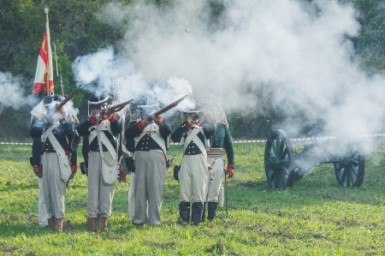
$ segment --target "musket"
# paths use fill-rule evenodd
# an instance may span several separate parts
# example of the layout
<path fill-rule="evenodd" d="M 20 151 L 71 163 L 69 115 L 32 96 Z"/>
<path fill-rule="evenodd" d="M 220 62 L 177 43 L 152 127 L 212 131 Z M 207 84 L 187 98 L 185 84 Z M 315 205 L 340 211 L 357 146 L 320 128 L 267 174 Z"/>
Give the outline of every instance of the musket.
<path fill-rule="evenodd" d="M 82 85 L 80 85 L 80 86 L 76 88 L 62 101 L 60 103 L 56 105 L 56 109 L 58 109 L 58 110 L 62 108 L 65 104 L 73 98 L 76 92 L 80 89 Z"/>
<path fill-rule="evenodd" d="M 225 202 L 226 214 L 226 218 L 228 218 L 228 193 L 227 188 L 228 190 L 227 183 L 227 173 L 225 168 L 224 171 L 224 175 L 225 183 L 224 181 L 225 186 L 224 184 L 225 194 L 224 192 L 225 196 Z M 224 164 L 225 166 L 225 161 Z"/>
<path fill-rule="evenodd" d="M 101 111 L 101 116 L 106 115 L 108 116 L 109 115 L 113 113 L 117 112 L 121 110 L 128 104 L 134 100 L 132 99 L 127 101 L 126 101 L 106 108 Z"/>
<path fill-rule="evenodd" d="M 186 98 L 190 96 L 189 94 L 185 95 L 179 99 L 166 106 L 151 115 L 155 118 L 166 112 L 171 109 L 175 107 L 182 101 Z"/>

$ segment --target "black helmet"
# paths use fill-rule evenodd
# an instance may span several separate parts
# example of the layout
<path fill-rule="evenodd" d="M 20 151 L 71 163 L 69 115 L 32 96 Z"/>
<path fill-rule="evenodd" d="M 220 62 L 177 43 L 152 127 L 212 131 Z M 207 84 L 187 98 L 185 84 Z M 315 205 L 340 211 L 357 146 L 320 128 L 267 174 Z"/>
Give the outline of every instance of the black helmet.
<path fill-rule="evenodd" d="M 142 96 L 135 102 L 136 112 L 139 118 L 140 115 L 150 115 L 158 110 L 159 110 L 160 107 L 158 102 L 151 97 L 149 96 Z"/>
<path fill-rule="evenodd" d="M 101 107 L 106 106 L 110 103 L 110 99 L 108 95 L 96 94 L 94 95 L 93 95 L 89 98 L 88 103 L 91 108 Z"/>
<path fill-rule="evenodd" d="M 104 108 L 111 104 L 111 100 L 109 96 L 104 94 L 101 94 L 97 92 L 95 94 L 91 95 L 91 96 L 88 101 L 88 116 L 90 117 L 92 114 L 92 109 L 97 108 Z"/>
<path fill-rule="evenodd" d="M 185 118 L 190 115 L 192 115 L 192 118 L 195 120 L 201 119 L 202 115 L 203 117 L 203 112 L 201 107 L 197 105 L 193 106 L 195 107 L 191 107 L 189 108 L 184 110 L 183 113 L 184 118 Z"/>

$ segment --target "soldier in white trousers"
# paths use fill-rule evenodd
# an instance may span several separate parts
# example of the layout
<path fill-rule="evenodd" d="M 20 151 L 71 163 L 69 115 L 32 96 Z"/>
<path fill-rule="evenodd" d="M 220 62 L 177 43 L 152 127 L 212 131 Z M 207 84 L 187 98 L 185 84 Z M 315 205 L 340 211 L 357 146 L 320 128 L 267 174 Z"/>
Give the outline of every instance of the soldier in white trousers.
<path fill-rule="evenodd" d="M 42 172 L 41 157 L 42 147 L 41 138 L 39 137 L 37 138 L 33 138 L 32 149 L 32 157 L 30 158 L 30 162 L 34 172 L 38 179 L 39 194 L 38 197 L 38 222 L 39 226 L 43 228 L 48 226 L 48 219 L 46 206 L 44 196 L 44 189 L 42 176 Z M 36 121 L 36 118 L 33 118 L 33 119 L 31 127 L 33 126 Z"/>
<path fill-rule="evenodd" d="M 126 141 L 126 136 L 123 136 L 125 140 L 124 144 L 127 151 L 126 156 L 124 159 L 124 163 L 126 171 L 130 173 L 130 181 L 128 193 L 127 192 L 128 198 L 128 217 L 131 222 L 134 218 L 135 210 L 135 166 L 134 161 L 135 143 L 134 139 L 127 140 Z"/>
<path fill-rule="evenodd" d="M 138 107 L 140 119 L 132 121 L 125 133 L 127 141 L 135 141 L 135 151 L 134 155 L 135 167 L 134 183 L 133 184 L 135 200 L 135 206 L 133 224 L 138 225 L 148 224 L 154 226 L 160 225 L 161 221 L 160 212 L 163 199 L 163 194 L 167 170 L 166 163 L 166 153 L 167 149 L 166 144 L 167 138 L 171 132 L 170 128 L 161 116 L 152 117 L 151 114 L 157 109 L 157 104 L 149 105 L 148 99 L 140 105 Z"/>
<path fill-rule="evenodd" d="M 44 105 L 46 106 L 47 114 L 44 119 L 36 119 L 31 128 L 31 135 L 35 138 L 41 138 L 42 145 L 41 168 L 44 196 L 47 211 L 48 225 L 51 229 L 55 229 L 59 232 L 63 231 L 65 208 L 65 193 L 68 180 L 73 176 L 76 171 L 76 150 L 71 149 L 71 142 L 75 133 L 73 122 L 65 119 L 63 113 L 56 108 L 57 104 L 64 99 L 62 96 L 46 96 L 44 99 Z"/>
<path fill-rule="evenodd" d="M 174 142 L 184 141 L 184 152 L 178 176 L 180 189 L 179 204 L 179 212 L 180 216 L 179 223 L 185 224 L 190 222 L 190 203 L 192 203 L 191 208 L 191 219 L 194 225 L 198 226 L 202 218 L 203 210 L 208 183 L 208 172 L 207 155 L 206 151 L 207 147 L 207 138 L 211 136 L 215 131 L 215 124 L 210 120 L 204 120 L 200 122 L 203 116 L 202 110 L 198 106 L 198 108 L 187 111 L 184 112 L 184 122 L 172 133 L 171 138 Z"/>
<path fill-rule="evenodd" d="M 135 196 L 134 189 L 135 171 L 134 158 L 135 147 L 135 143 L 134 139 L 127 140 L 126 136 L 124 134 L 120 137 L 121 151 L 121 163 L 123 167 L 124 173 L 125 176 L 128 172 L 130 176 L 130 181 L 129 188 L 127 194 L 128 202 L 127 200 L 128 206 L 128 219 L 132 221 L 134 217 L 135 207 Z M 132 114 L 130 108 L 128 108 L 121 114 L 122 126 L 122 131 L 125 131 L 127 126 L 133 121 L 137 119 L 135 115 Z M 126 182 L 126 177 L 124 179 Z"/>
<path fill-rule="evenodd" d="M 88 174 L 88 202 L 87 215 L 88 227 L 90 231 L 96 231 L 98 226 L 100 231 L 104 231 L 108 224 L 108 218 L 111 214 L 112 210 L 112 202 L 114 194 L 114 186 L 118 176 L 118 153 L 117 136 L 121 133 L 122 127 L 121 120 L 115 113 L 108 116 L 103 114 L 102 110 L 107 108 L 109 101 L 109 97 L 104 95 L 96 94 L 90 98 L 88 102 L 89 106 L 89 119 L 80 124 L 77 129 L 79 135 L 87 138 L 83 144 L 83 155 Z"/>
<path fill-rule="evenodd" d="M 210 148 L 207 153 L 208 155 L 208 162 L 210 167 L 209 174 L 209 180 L 207 200 L 207 216 L 208 220 L 213 221 L 215 217 L 218 204 L 218 200 L 220 192 L 223 186 L 224 175 L 228 175 L 228 178 L 232 178 L 234 174 L 234 157 L 233 142 L 232 138 L 225 114 L 222 108 L 217 106 L 210 114 L 210 118 L 214 118 L 216 125 L 216 131 L 210 138 Z M 227 155 L 227 166 L 225 166 L 225 161 L 224 156 Z"/>

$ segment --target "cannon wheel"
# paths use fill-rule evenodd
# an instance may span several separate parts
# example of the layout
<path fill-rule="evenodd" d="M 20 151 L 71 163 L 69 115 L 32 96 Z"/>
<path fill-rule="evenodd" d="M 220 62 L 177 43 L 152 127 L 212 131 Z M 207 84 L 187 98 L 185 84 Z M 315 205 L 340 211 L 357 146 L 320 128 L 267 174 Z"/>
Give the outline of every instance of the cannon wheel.
<path fill-rule="evenodd" d="M 265 162 L 265 170 L 268 186 L 273 189 L 285 189 L 288 184 L 288 179 L 291 172 L 293 168 L 292 167 L 294 160 L 294 152 L 293 147 L 288 137 L 284 131 L 280 130 L 277 130 L 272 132 L 267 140 L 265 147 L 264 164 Z"/>
<path fill-rule="evenodd" d="M 347 157 L 338 162 L 334 163 L 334 168 L 337 180 L 341 187 L 360 187 L 363 181 L 365 173 L 365 159 L 363 155 L 356 154 L 349 157 Z"/>

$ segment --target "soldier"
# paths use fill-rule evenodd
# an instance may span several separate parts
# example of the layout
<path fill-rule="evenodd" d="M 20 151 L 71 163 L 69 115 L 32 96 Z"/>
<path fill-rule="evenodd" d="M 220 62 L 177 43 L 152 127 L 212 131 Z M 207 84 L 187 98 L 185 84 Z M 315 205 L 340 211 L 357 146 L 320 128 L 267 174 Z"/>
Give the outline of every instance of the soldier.
<path fill-rule="evenodd" d="M 208 211 L 208 215 L 207 213 L 208 220 L 213 221 L 215 217 L 218 204 L 218 197 L 223 186 L 222 184 L 225 174 L 228 178 L 232 178 L 234 174 L 234 155 L 232 138 L 225 114 L 222 108 L 216 107 L 211 113 L 212 117 L 215 121 L 216 125 L 216 130 L 210 139 L 210 150 L 206 153 L 208 154 L 209 172 L 209 181 L 207 205 Z M 225 165 L 224 154 L 226 154 L 228 163 L 225 170 Z"/>
<path fill-rule="evenodd" d="M 68 184 L 68 180 L 73 177 L 76 172 L 76 163 L 77 159 L 76 150 L 71 148 L 71 142 L 75 133 L 73 122 L 66 120 L 61 108 L 57 110 L 57 106 L 64 98 L 61 96 L 46 96 L 43 101 L 46 108 L 46 116 L 42 119 L 35 119 L 30 130 L 31 136 L 36 139 L 41 137 L 42 147 L 41 165 L 37 165 L 38 174 L 42 174 L 44 195 L 46 205 L 49 229 L 55 229 L 59 232 L 63 231 L 65 208 L 65 191 Z M 37 149 L 40 147 L 35 145 Z M 34 164 L 38 164 L 37 160 Z"/>
<path fill-rule="evenodd" d="M 135 143 L 135 139 L 127 139 L 126 136 L 122 136 L 124 137 L 124 144 L 126 151 L 124 161 L 124 165 L 127 172 L 130 173 L 130 183 L 128 193 L 128 217 L 131 222 L 134 218 L 135 212 L 135 184 L 134 186 L 135 180 L 135 166 L 134 161 Z M 132 123 L 137 120 L 135 119 L 129 121 L 132 122 Z"/>
<path fill-rule="evenodd" d="M 130 174 L 130 181 L 128 193 L 127 192 L 128 198 L 128 218 L 132 221 L 134 217 L 135 206 L 134 187 L 135 166 L 134 165 L 133 155 L 135 150 L 135 143 L 134 139 L 127 140 L 123 133 L 123 136 L 120 137 L 121 155 L 120 160 L 122 168 L 122 172 L 119 177 L 119 181 L 126 182 L 126 173 Z M 130 108 L 126 108 L 121 114 L 122 126 L 122 131 L 126 131 L 125 127 L 127 127 L 136 117 L 132 115 Z"/>
<path fill-rule="evenodd" d="M 146 223 L 153 226 L 161 225 L 160 211 L 163 199 L 163 194 L 167 170 L 166 163 L 166 145 L 167 137 L 171 134 L 171 129 L 161 116 L 152 117 L 150 111 L 156 112 L 157 104 L 149 105 L 147 99 L 142 105 L 138 105 L 140 119 L 132 121 L 125 133 L 127 142 L 135 140 L 135 151 L 134 155 L 135 163 L 135 176 L 133 186 L 134 186 L 135 206 L 133 222 L 136 225 L 142 225 Z"/>
<path fill-rule="evenodd" d="M 44 191 L 42 175 L 41 155 L 42 149 L 41 137 L 34 138 L 31 133 L 31 135 L 33 140 L 32 147 L 32 156 L 30 159 L 30 164 L 32 165 L 34 173 L 38 178 L 39 195 L 38 198 L 38 220 L 39 226 L 43 228 L 47 226 L 48 226 L 48 218 L 46 206 L 44 196 Z M 33 117 L 30 130 L 32 128 L 37 120 L 35 117 Z"/>
<path fill-rule="evenodd" d="M 203 117 L 202 109 L 198 107 L 184 112 L 184 123 L 172 133 L 171 138 L 174 142 L 179 142 L 184 138 L 184 152 L 178 176 L 180 188 L 179 207 L 180 218 L 178 223 L 185 224 L 190 221 L 190 203 L 192 203 L 192 211 L 191 218 L 195 226 L 198 226 L 202 218 L 205 195 L 207 194 L 208 176 L 208 169 L 206 147 L 207 149 L 207 140 L 215 131 L 215 125 L 213 121 L 209 120 L 204 120 L 201 124 L 202 115 Z"/>
<path fill-rule="evenodd" d="M 135 212 L 135 184 L 134 186 L 135 178 L 135 168 L 134 161 L 135 143 L 134 139 L 130 139 L 132 140 L 128 140 L 125 142 L 125 146 L 127 150 L 127 156 L 124 160 L 125 169 L 130 173 L 130 182 L 128 194 L 128 217 L 131 222 L 134 218 Z"/>
<path fill-rule="evenodd" d="M 122 124 L 120 118 L 114 113 L 108 116 L 104 114 L 109 102 L 109 96 L 104 96 L 99 94 L 91 97 L 88 102 L 88 111 L 89 119 L 80 124 L 77 130 L 80 136 L 83 136 L 83 146 L 82 151 L 85 161 L 84 165 L 86 174 L 88 175 L 88 206 L 87 213 L 88 227 L 90 231 L 97 231 L 97 220 L 99 223 L 99 227 L 100 231 L 104 231 L 108 223 L 108 218 L 111 214 L 112 208 L 112 203 L 114 192 L 114 185 L 118 176 L 118 160 L 117 137 L 122 130 Z"/>

